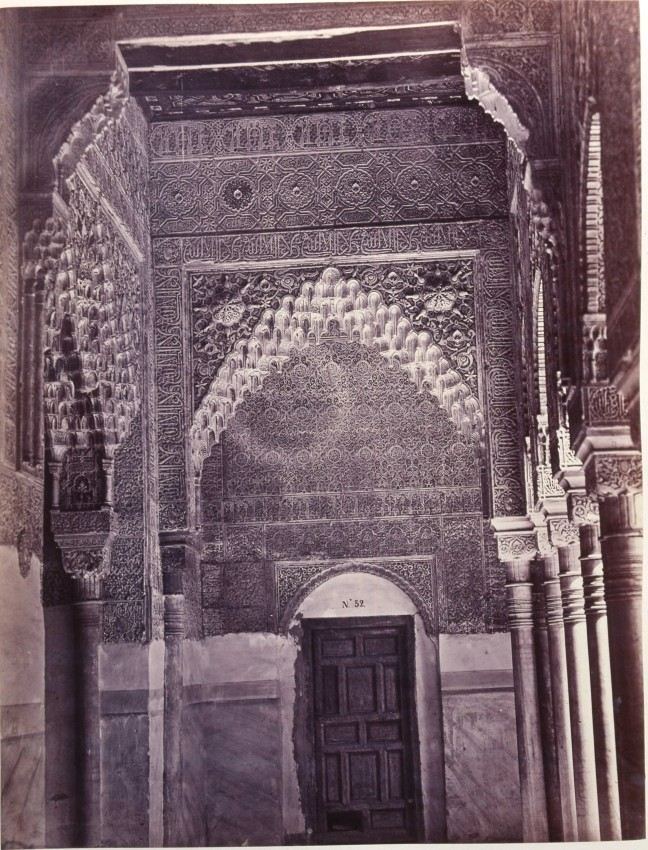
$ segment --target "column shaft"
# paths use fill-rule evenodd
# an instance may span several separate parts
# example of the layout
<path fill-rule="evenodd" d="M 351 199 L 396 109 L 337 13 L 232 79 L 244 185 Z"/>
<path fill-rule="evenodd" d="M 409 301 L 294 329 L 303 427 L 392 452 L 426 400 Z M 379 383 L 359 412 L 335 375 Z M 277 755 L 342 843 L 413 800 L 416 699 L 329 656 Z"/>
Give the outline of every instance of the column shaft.
<path fill-rule="evenodd" d="M 34 370 L 32 412 L 33 421 L 32 426 L 32 444 L 30 453 L 34 463 L 40 463 L 43 458 L 43 397 L 43 335 L 44 331 L 43 318 L 43 309 L 44 295 L 42 291 L 37 291 L 34 296 L 33 313 L 33 366 Z"/>
<path fill-rule="evenodd" d="M 584 525 L 579 528 L 581 552 L 581 570 L 583 577 L 590 670 L 598 797 L 601 840 L 621 840 L 621 829 L 612 690 L 606 603 L 604 597 L 603 568 L 598 537 L 598 528 L 594 525 Z"/>
<path fill-rule="evenodd" d="M 546 616 L 543 580 L 543 561 L 539 559 L 533 563 L 532 571 L 533 585 L 533 609 L 535 650 L 538 679 L 538 691 L 545 783 L 547 802 L 549 840 L 561 840 L 562 835 L 561 809 L 552 699 L 550 655 Z"/>
<path fill-rule="evenodd" d="M 604 566 L 605 595 L 607 604 L 611 667 L 614 702 L 622 831 L 623 839 L 636 839 L 645 837 L 644 712 L 643 697 L 642 624 L 642 576 L 643 562 L 640 503 L 639 496 L 624 494 L 603 498 L 599 503 L 601 522 L 601 544 Z"/>
<path fill-rule="evenodd" d="M 544 586 L 551 675 L 551 686 L 558 782 L 561 811 L 561 840 L 566 841 L 573 841 L 578 839 L 570 719 L 568 677 L 561 593 L 558 576 L 559 570 L 557 553 L 552 553 L 544 557 Z"/>
<path fill-rule="evenodd" d="M 21 408 L 22 413 L 21 436 L 22 458 L 30 464 L 34 464 L 34 384 L 36 376 L 36 365 L 42 371 L 41 363 L 35 364 L 34 356 L 34 341 L 33 337 L 35 308 L 35 292 L 26 292 L 23 299 L 23 327 L 25 331 L 22 340 L 22 358 L 21 369 L 22 385 L 20 389 L 22 399 Z"/>
<path fill-rule="evenodd" d="M 570 715 L 578 829 L 578 837 L 580 841 L 600 840 L 596 770 L 587 634 L 585 619 L 583 583 L 580 567 L 578 543 L 558 547 L 561 591 L 562 596 L 569 691 Z"/>
<path fill-rule="evenodd" d="M 506 562 L 507 582 L 507 606 L 512 648 L 518 751 L 522 805 L 523 841 L 546 841 L 548 837 L 547 811 L 538 697 L 537 675 L 533 634 L 532 597 L 532 585 L 530 579 L 530 563 L 526 561 Z"/>
<path fill-rule="evenodd" d="M 77 756 L 78 784 L 79 791 L 78 810 L 79 847 L 101 847 L 100 719 L 100 702 L 98 649 L 101 638 L 102 616 L 102 604 L 99 600 L 74 602 L 74 611 L 77 651 L 77 725 L 78 733 Z"/>
<path fill-rule="evenodd" d="M 184 630 L 184 596 L 180 594 L 169 594 L 164 599 L 165 649 L 164 690 L 164 732 L 163 817 L 164 841 L 165 846 L 183 845 L 182 834 L 183 791 L 182 784 L 182 753 L 181 746 L 183 691 L 183 663 L 182 659 Z"/>

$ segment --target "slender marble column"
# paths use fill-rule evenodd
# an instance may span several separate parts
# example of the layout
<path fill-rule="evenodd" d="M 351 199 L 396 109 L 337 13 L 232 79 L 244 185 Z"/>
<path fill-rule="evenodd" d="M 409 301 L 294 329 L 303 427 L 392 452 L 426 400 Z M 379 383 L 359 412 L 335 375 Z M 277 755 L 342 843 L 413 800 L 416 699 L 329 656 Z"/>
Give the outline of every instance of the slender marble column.
<path fill-rule="evenodd" d="M 578 829 L 578 840 L 600 841 L 596 769 L 587 634 L 585 619 L 583 583 L 580 567 L 578 544 L 569 544 L 558 548 L 569 689 L 570 715 Z"/>
<path fill-rule="evenodd" d="M 642 625 L 642 595 L 643 539 L 641 531 L 641 501 L 639 492 L 607 496 L 599 501 L 601 521 L 601 544 L 604 566 L 605 595 L 607 604 L 616 730 L 616 737 L 622 829 L 623 839 L 637 839 L 645 837 L 644 713 L 643 696 Z"/>
<path fill-rule="evenodd" d="M 78 733 L 77 766 L 79 782 L 79 842 L 82 847 L 101 847 L 101 795 L 100 772 L 100 702 L 98 649 L 101 638 L 102 622 L 102 603 L 97 600 L 76 602 L 73 606 L 77 648 L 77 727 Z"/>
<path fill-rule="evenodd" d="M 20 389 L 22 400 L 22 424 L 21 431 L 22 443 L 21 447 L 23 460 L 30 464 L 35 463 L 34 450 L 34 437 L 35 431 L 34 414 L 35 386 L 37 371 L 43 371 L 40 362 L 36 368 L 33 333 L 34 327 L 34 318 L 36 310 L 36 299 L 34 291 L 30 290 L 24 293 L 23 302 L 23 317 L 22 321 L 25 332 L 22 339 L 22 358 L 21 371 L 22 385 Z"/>
<path fill-rule="evenodd" d="M 32 463 L 40 463 L 43 458 L 43 400 L 44 396 L 43 383 L 43 339 L 44 329 L 43 314 L 44 292 L 40 289 L 35 292 L 33 310 L 33 365 L 34 369 L 33 386 L 32 411 L 33 422 L 32 427 L 32 443 L 30 455 L 33 459 Z"/>
<path fill-rule="evenodd" d="M 562 840 L 562 828 L 560 794 L 558 779 L 558 767 L 556 750 L 552 699 L 550 654 L 544 593 L 544 571 L 542 558 L 538 558 L 532 563 L 534 636 L 538 684 L 538 691 L 545 783 L 547 802 L 549 840 Z"/>
<path fill-rule="evenodd" d="M 164 724 L 163 825 L 165 846 L 173 846 L 182 845 L 182 821 L 183 803 L 181 735 L 183 696 L 183 664 L 182 657 L 185 626 L 185 612 L 184 595 L 179 593 L 164 595 L 165 658 L 164 681 Z"/>
<path fill-rule="evenodd" d="M 559 795 L 561 807 L 561 836 L 563 841 L 573 841 L 578 839 L 574 775 L 572 757 L 572 746 L 567 663 L 561 589 L 559 581 L 558 553 L 553 552 L 544 556 L 544 584 L 547 628 L 551 671 L 551 686 Z"/>
<path fill-rule="evenodd" d="M 601 840 L 621 840 L 621 828 L 612 689 L 606 604 L 604 595 L 603 568 L 597 528 L 594 524 L 580 525 L 581 569 L 584 583 L 585 613 L 587 628 L 595 746 L 597 783 Z"/>
<path fill-rule="evenodd" d="M 507 581 L 506 586 L 508 621 L 511 634 L 519 766 L 522 803 L 523 840 L 538 842 L 548 840 L 547 806 L 544 776 L 537 677 L 533 632 L 533 621 L 531 567 L 530 560 L 513 560 L 505 562 Z"/>

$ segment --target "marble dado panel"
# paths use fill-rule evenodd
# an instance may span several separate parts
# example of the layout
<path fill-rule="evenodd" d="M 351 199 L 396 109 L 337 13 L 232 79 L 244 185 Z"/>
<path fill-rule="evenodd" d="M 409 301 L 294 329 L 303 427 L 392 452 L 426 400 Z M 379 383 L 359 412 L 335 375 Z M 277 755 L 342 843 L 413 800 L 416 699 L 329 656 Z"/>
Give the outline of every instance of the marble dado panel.
<path fill-rule="evenodd" d="M 479 320 L 483 329 L 483 354 L 489 415 L 487 436 L 491 462 L 493 511 L 501 515 L 524 512 L 524 495 L 519 458 L 516 377 L 512 368 L 514 347 L 510 300 L 510 270 L 507 244 L 508 226 L 504 220 L 476 221 L 270 233 L 210 235 L 153 239 L 157 380 L 158 384 L 160 520 L 162 530 L 186 526 L 189 473 L 184 446 L 190 423 L 190 405 L 185 384 L 186 364 L 190 363 L 188 331 L 191 296 L 188 286 L 190 269 L 236 263 L 265 270 L 269 266 L 295 259 L 320 270 L 330 263 L 343 264 L 356 259 L 369 259 L 397 254 L 406 256 L 435 251 L 476 252 L 480 271 L 478 291 L 482 304 Z"/>
<path fill-rule="evenodd" d="M 228 118 L 203 121 L 186 121 L 155 123 L 150 126 L 149 149 L 152 163 L 182 159 L 241 156 L 380 147 L 419 147 L 423 145 L 483 141 L 499 141 L 502 137 L 502 129 L 475 104 L 457 106 L 442 106 L 425 109 L 383 109 L 369 112 L 341 111 L 331 114 Z"/>
<path fill-rule="evenodd" d="M 413 148 L 382 149 L 200 160 L 152 164 L 150 170 L 152 234 L 246 231 L 329 226 L 334 227 L 395 221 L 485 218 L 506 215 L 505 146 L 501 141 L 477 144 L 444 145 Z"/>
<path fill-rule="evenodd" d="M 515 728 L 515 709 L 513 693 L 475 689 L 468 693 L 443 694 L 443 706 L 447 824 L 449 841 L 492 842 L 520 841 L 522 834 L 521 813 Z"/>
<path fill-rule="evenodd" d="M 468 385 L 473 395 L 479 396 L 473 262 L 471 258 L 442 261 L 428 261 L 381 264 L 338 264 L 344 279 L 356 279 L 365 293 L 378 291 L 387 305 L 398 304 L 415 332 L 427 331 Z M 210 272 L 190 273 L 189 281 L 192 303 L 192 329 L 194 380 L 194 406 L 198 406 L 226 356 L 240 339 L 249 339 L 267 309 L 278 310 L 285 296 L 298 296 L 305 283 L 315 283 L 322 268 L 306 268 L 302 265 L 266 271 L 227 269 Z"/>

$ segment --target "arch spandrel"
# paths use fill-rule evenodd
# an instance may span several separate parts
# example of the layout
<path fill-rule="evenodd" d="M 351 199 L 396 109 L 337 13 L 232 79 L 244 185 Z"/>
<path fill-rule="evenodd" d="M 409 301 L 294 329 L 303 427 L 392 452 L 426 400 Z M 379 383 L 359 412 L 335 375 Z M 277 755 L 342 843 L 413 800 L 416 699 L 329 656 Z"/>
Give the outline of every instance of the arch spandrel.
<path fill-rule="evenodd" d="M 468 383 L 428 330 L 414 330 L 412 322 L 397 303 L 387 304 L 378 289 L 365 290 L 355 278 L 345 279 L 339 269 L 328 266 L 315 283 L 305 282 L 297 296 L 284 295 L 278 309 L 266 309 L 248 339 L 238 341 L 223 362 L 196 412 L 191 432 L 194 467 L 198 475 L 213 444 L 217 442 L 242 399 L 251 392 L 258 390 L 268 375 L 282 370 L 291 353 L 333 338 L 375 348 L 390 363 L 403 369 L 419 392 L 426 392 L 436 399 L 452 419 L 458 432 L 479 447 L 483 436 L 483 416 L 479 402 Z M 428 311 L 441 313 L 452 306 L 452 294 L 442 289 L 428 293 L 425 307 Z"/>

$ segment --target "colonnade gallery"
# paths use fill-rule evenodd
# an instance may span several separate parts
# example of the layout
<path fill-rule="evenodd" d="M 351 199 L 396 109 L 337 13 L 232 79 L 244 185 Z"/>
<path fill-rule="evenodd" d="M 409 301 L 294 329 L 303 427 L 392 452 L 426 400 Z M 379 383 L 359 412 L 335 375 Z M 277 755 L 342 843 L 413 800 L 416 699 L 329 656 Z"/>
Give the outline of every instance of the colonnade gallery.
<path fill-rule="evenodd" d="M 639 86 L 638 3 L 622 0 L 430 0 L 426 2 L 230 4 L 3 9 L 0 16 L 0 693 L 2 746 L 2 847 L 213 846 L 435 842 L 526 842 L 637 839 L 645 836 L 639 391 Z"/>

